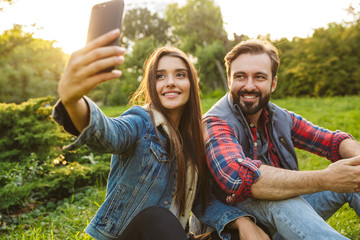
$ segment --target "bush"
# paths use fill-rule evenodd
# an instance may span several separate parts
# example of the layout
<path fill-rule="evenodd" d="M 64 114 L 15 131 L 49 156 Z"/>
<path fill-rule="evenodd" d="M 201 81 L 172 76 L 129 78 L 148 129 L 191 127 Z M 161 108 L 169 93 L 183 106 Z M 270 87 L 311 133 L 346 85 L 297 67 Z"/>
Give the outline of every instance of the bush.
<path fill-rule="evenodd" d="M 63 146 L 74 140 L 72 136 L 64 132 L 51 118 L 52 107 L 49 103 L 53 100 L 50 96 L 46 98 L 30 99 L 29 101 L 19 104 L 8 104 L 0 103 L 0 150 L 0 212 L 7 213 L 15 212 L 32 202 L 47 202 L 51 199 L 56 201 L 64 198 L 75 192 L 79 188 L 105 183 L 109 169 L 109 162 L 110 156 L 106 154 L 97 155 L 91 152 L 85 146 L 73 151 L 62 150 Z"/>
<path fill-rule="evenodd" d="M 46 159 L 57 146 L 59 143 L 63 142 L 66 137 L 65 136 L 51 119 L 50 117 L 52 109 L 49 103 L 53 100 L 50 96 L 46 98 L 30 99 L 29 101 L 19 104 L 8 104 L 0 103 L 0 150 L 0 162 L 6 161 L 11 162 L 26 162 L 30 155 L 35 152 L 39 157 L 39 159 Z"/>

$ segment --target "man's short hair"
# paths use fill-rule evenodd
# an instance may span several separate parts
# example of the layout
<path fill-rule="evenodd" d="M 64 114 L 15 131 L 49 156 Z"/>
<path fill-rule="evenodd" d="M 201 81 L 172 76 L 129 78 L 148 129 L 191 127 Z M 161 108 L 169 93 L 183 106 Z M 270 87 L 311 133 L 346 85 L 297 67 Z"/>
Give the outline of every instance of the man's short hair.
<path fill-rule="evenodd" d="M 224 59 L 228 78 L 230 78 L 231 70 L 231 64 L 239 55 L 243 54 L 247 54 L 256 55 L 265 53 L 266 54 L 270 57 L 271 61 L 272 80 L 277 74 L 280 63 L 280 61 L 278 55 L 278 51 L 276 47 L 266 40 L 252 39 L 253 40 L 249 40 L 241 42 L 234 47 L 230 52 L 228 52 Z"/>

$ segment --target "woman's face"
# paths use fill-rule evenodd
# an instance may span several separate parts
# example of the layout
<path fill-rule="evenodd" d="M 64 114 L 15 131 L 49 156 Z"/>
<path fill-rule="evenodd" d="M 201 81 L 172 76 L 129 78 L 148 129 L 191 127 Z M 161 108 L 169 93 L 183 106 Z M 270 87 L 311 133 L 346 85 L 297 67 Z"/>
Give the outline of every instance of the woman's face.
<path fill-rule="evenodd" d="M 159 60 L 156 75 L 156 90 L 159 98 L 162 105 L 167 111 L 169 117 L 177 124 L 179 123 L 185 104 L 188 102 L 190 93 L 190 81 L 188 75 L 189 74 L 186 66 L 184 62 L 180 58 L 172 56 L 164 56 Z"/>

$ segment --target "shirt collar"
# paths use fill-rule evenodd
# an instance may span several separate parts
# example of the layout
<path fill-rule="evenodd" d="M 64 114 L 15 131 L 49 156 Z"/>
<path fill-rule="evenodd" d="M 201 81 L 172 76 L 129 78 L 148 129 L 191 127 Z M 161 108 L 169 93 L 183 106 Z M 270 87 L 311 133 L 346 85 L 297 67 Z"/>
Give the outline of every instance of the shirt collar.
<path fill-rule="evenodd" d="M 152 112 L 154 123 L 154 124 L 156 128 L 160 126 L 163 127 L 163 128 L 168 135 L 169 135 L 169 131 L 167 126 L 166 123 L 165 118 L 162 113 L 161 113 L 153 107 L 148 105 L 144 107 Z"/>

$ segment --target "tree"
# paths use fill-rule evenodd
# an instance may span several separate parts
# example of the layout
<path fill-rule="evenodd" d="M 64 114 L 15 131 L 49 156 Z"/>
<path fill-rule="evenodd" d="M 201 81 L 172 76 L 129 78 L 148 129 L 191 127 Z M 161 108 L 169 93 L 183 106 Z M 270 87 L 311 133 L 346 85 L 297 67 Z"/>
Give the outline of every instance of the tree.
<path fill-rule="evenodd" d="M 350 24 L 340 23 L 331 23 L 325 28 L 316 29 L 312 37 L 304 39 L 296 38 L 290 43 L 283 40 L 276 43 L 280 50 L 281 64 L 279 73 L 278 88 L 274 95 L 279 97 L 286 96 L 310 96 L 317 97 L 321 96 L 356 95 L 360 92 L 360 71 L 358 67 L 360 63 L 360 27 L 359 23 L 354 22 Z"/>
<path fill-rule="evenodd" d="M 219 41 L 214 41 L 209 45 L 202 47 L 198 47 L 196 54 L 197 58 L 196 67 L 198 69 L 200 81 L 200 86 L 203 92 L 215 91 L 219 89 L 226 91 L 227 87 L 227 78 L 224 67 L 223 60 L 226 53 L 226 50 L 223 44 Z"/>
<path fill-rule="evenodd" d="M 134 42 L 141 39 L 152 36 L 155 41 L 161 44 L 165 44 L 168 40 L 168 34 L 170 27 L 167 21 L 159 17 L 157 13 L 151 13 L 148 9 L 142 8 L 132 9 L 126 12 L 122 26 L 121 39 L 121 43 L 126 46 L 130 45 Z"/>
<path fill-rule="evenodd" d="M 172 33 L 174 38 L 175 44 L 188 53 L 195 54 L 197 47 L 201 47 L 209 45 L 214 41 L 220 41 L 225 45 L 227 42 L 227 35 L 223 23 L 220 7 L 215 5 L 214 0 L 188 0 L 186 4 L 181 8 L 177 3 L 168 5 L 166 12 L 166 19 L 170 24 L 172 28 Z"/>
<path fill-rule="evenodd" d="M 7 30 L 0 36 L 0 102 L 12 102 L 19 103 L 27 100 L 30 98 L 40 97 L 49 95 L 53 96 L 57 96 L 57 82 L 61 75 L 68 56 L 64 54 L 60 48 L 53 47 L 53 42 L 40 39 L 34 39 L 31 33 L 24 33 L 21 26 L 15 25 L 13 29 Z"/>

